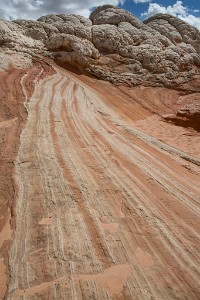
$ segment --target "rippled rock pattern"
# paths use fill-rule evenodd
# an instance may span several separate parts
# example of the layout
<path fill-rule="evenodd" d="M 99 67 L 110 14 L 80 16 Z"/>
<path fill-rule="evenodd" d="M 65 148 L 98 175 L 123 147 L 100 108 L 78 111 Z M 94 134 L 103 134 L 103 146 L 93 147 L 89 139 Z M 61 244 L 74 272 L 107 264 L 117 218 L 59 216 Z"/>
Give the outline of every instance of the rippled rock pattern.
<path fill-rule="evenodd" d="M 115 86 L 110 83 L 67 70 L 46 59 L 38 62 L 26 70 L 14 70 L 0 73 L 2 85 L 0 90 L 1 102 L 5 112 L 4 121 L 0 121 L 1 157 L 1 173 L 0 198 L 1 224 L 5 223 L 0 237 L 3 241 L 4 252 L 9 250 L 9 282 L 3 277 L 4 283 L 8 285 L 6 300 L 85 299 L 112 300 L 123 299 L 188 299 L 195 300 L 200 298 L 199 207 L 200 183 L 200 142 L 199 133 L 163 121 L 159 113 L 169 114 L 180 109 L 188 103 L 188 98 L 197 97 L 192 93 L 183 96 L 181 91 L 160 87 L 130 87 Z M 12 189 L 11 175 L 8 171 L 14 172 L 16 181 L 15 196 Z M 0 270 L 6 270 L 6 265 L 0 257 Z M 7 247 L 4 240 L 12 237 L 12 245 Z M 11 210 L 10 221 L 7 213 Z M 6 113 L 10 107 L 10 114 Z"/>
<path fill-rule="evenodd" d="M 12 22 L 0 20 L 0 241 L 0 299 L 19 300 L 80 300 L 127 300 L 132 299 L 195 300 L 200 299 L 200 223 L 200 85 L 199 62 L 199 31 L 174 17 L 160 14 L 142 23 L 131 14 L 115 7 L 108 5 L 96 9 L 88 19 L 73 15 L 53 15 L 41 17 L 38 21 L 17 20 Z"/>
<path fill-rule="evenodd" d="M 105 79 L 117 84 L 135 85 L 142 84 L 156 86 L 176 86 L 187 81 L 195 74 L 199 73 L 200 61 L 200 32 L 195 28 L 175 17 L 163 14 L 158 14 L 143 22 L 139 21 L 134 15 L 122 9 L 109 5 L 105 5 L 96 9 L 91 15 L 89 19 L 81 16 L 60 14 L 43 16 L 36 21 L 23 20 L 7 21 L 0 20 L 0 44 L 5 52 L 9 48 L 12 52 L 19 51 L 31 56 L 36 54 L 50 56 L 57 60 L 75 65 L 84 70 L 102 79 Z"/>

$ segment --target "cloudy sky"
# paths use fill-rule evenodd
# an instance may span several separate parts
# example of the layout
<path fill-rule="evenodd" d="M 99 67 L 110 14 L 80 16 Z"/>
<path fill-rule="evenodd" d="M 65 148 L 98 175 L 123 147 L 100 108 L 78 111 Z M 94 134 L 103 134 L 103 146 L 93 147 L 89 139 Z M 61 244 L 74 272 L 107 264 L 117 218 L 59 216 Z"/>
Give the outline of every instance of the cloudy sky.
<path fill-rule="evenodd" d="M 30 19 L 36 19 L 43 15 L 55 13 L 73 13 L 82 15 L 88 17 L 94 7 L 106 4 L 110 4 L 115 5 L 130 11 L 142 20 L 157 13 L 167 13 L 178 17 L 196 27 L 200 30 L 200 0 L 184 0 L 180 1 L 174 0 L 0 0 L 0 18 L 7 19 L 15 19 L 19 18 Z"/>

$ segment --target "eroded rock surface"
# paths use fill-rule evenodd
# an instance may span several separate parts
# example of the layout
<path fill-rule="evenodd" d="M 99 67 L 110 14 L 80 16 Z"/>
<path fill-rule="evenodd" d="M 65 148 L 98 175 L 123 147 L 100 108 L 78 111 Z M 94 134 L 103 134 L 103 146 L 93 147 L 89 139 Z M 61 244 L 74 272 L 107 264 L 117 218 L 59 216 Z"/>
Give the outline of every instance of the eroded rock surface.
<path fill-rule="evenodd" d="M 200 131 L 200 94 L 198 93 L 195 98 L 198 99 L 192 102 L 190 101 L 187 102 L 190 103 L 183 106 L 177 111 L 176 115 L 169 115 L 164 117 L 166 121 L 171 121 L 178 125 L 186 127 L 192 127 L 198 131 Z"/>
<path fill-rule="evenodd" d="M 10 277 L 6 299 L 17 300 L 22 298 L 27 300 L 36 299 L 133 299 L 138 297 L 142 299 L 198 299 L 200 295 L 199 258 L 199 230 L 200 158 L 200 139 L 198 134 L 186 128 L 181 128 L 163 121 L 159 114 L 174 112 L 187 101 L 180 91 L 164 88 L 115 86 L 110 83 L 75 73 L 57 66 L 52 61 L 40 62 L 19 76 L 23 93 L 26 100 L 27 120 L 20 138 L 20 146 L 15 163 L 15 177 L 18 188 L 15 223 L 12 245 L 9 255 L 9 267 Z M 30 79 L 33 85 L 30 94 L 28 90 Z M 10 128 L 14 128 L 14 123 L 10 123 Z M 0 123 L 5 130 L 6 124 Z"/>
<path fill-rule="evenodd" d="M 106 5 L 96 9 L 88 19 L 81 16 L 60 14 L 43 16 L 36 21 L 22 20 L 16 20 L 11 22 L 0 20 L 0 41 L 3 51 L 10 49 L 13 51 L 18 51 L 32 55 L 41 55 L 50 56 L 58 60 L 72 64 L 102 79 L 105 79 L 117 84 L 135 85 L 140 84 L 159 86 L 176 86 L 188 81 L 193 75 L 199 73 L 200 61 L 200 34 L 198 30 L 178 18 L 167 15 L 159 14 L 143 22 L 139 21 L 134 15 L 122 9 L 110 5 Z"/>
<path fill-rule="evenodd" d="M 187 24 L 169 15 L 158 15 L 142 23 L 131 14 L 115 7 L 108 5 L 96 9 L 88 19 L 73 15 L 51 15 L 42 17 L 37 21 L 17 20 L 12 22 L 0 21 L 0 172 L 0 298 L 12 300 L 53 299 L 113 299 L 200 299 L 200 241 L 199 237 L 200 153 L 199 110 L 200 81 L 199 68 L 199 32 Z M 117 85 L 88 76 L 88 72 L 99 78 L 108 80 Z"/>
<path fill-rule="evenodd" d="M 186 105 L 179 110 L 177 114 L 178 116 L 190 118 L 199 118 L 200 116 L 200 99 L 197 100 L 191 104 Z"/>

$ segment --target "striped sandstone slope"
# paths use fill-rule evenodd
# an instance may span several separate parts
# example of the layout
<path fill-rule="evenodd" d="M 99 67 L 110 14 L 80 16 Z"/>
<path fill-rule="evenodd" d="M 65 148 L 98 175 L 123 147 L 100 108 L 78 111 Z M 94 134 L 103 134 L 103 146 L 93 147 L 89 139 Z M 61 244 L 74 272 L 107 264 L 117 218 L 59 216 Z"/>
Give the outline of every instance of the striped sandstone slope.
<path fill-rule="evenodd" d="M 17 193 L 17 188 L 14 184 L 14 163 L 18 152 L 19 144 L 19 138 L 22 128 L 23 123 L 26 118 L 26 112 L 23 103 L 24 99 L 21 82 L 21 78 L 26 74 L 26 70 L 15 69 L 11 68 L 8 72 L 0 72 L 0 147 L 0 220 L 0 293 L 0 298 L 1 300 L 6 289 L 7 276 L 8 272 L 6 265 L 8 258 L 8 254 L 9 240 L 11 237 L 14 226 L 13 218 L 15 215 L 14 201 Z M 29 70 L 29 73 L 24 82 L 28 96 L 31 95 L 33 78 L 35 78 L 36 66 L 35 66 Z"/>
<path fill-rule="evenodd" d="M 34 83 L 35 88 L 31 96 L 27 92 L 27 81 L 31 73 L 22 77 L 21 84 L 26 100 L 27 120 L 20 138 L 20 147 L 15 163 L 18 191 L 16 211 L 16 228 L 9 256 L 10 279 L 6 299 L 171 299 L 200 299 L 199 236 L 200 155 L 197 151 L 200 147 L 200 141 L 198 132 L 163 122 L 157 114 L 153 114 L 140 100 L 148 95 L 152 96 L 154 91 L 155 107 L 166 106 L 160 113 L 172 113 L 167 106 L 160 102 L 160 93 L 170 96 L 174 92 L 174 98 L 178 100 L 178 92 L 165 89 L 148 88 L 149 92 L 143 87 L 130 89 L 119 87 L 68 71 L 52 63 L 48 72 L 44 70 L 44 63 L 37 66 Z M 176 138 L 170 135 L 172 131 Z"/>

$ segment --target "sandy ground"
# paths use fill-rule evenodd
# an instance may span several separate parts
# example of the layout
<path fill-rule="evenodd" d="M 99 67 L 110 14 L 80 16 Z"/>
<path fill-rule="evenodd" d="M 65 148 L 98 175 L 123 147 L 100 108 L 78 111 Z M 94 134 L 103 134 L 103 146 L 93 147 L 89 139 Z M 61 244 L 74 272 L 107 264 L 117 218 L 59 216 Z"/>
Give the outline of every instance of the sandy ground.
<path fill-rule="evenodd" d="M 20 145 L 15 162 L 15 180 L 18 187 L 15 224 L 9 256 L 9 266 L 10 278 L 8 290 L 6 295 L 7 299 L 169 299 L 200 299 L 199 237 L 200 153 L 200 143 L 199 134 L 191 129 L 179 127 L 162 121 L 160 113 L 168 113 L 176 109 L 179 92 L 167 90 L 162 98 L 164 91 L 147 89 L 142 87 L 131 90 L 120 87 L 65 70 L 55 65 L 48 67 L 41 63 L 36 66 L 34 76 L 29 77 L 32 71 L 21 76 L 21 90 L 26 101 L 27 119 L 20 137 Z M 8 128 L 12 127 L 16 119 L 4 120 L 2 126 Z M 146 104 L 148 97 L 155 105 L 154 109 Z M 27 81 L 32 83 L 31 94 L 27 89 Z M 12 233 L 9 229 L 7 233 L 9 239 Z M 5 273 L 5 263 L 0 270 Z M 5 288 L 4 278 L 0 283 Z M 172 100 L 173 105 L 166 102 Z"/>

